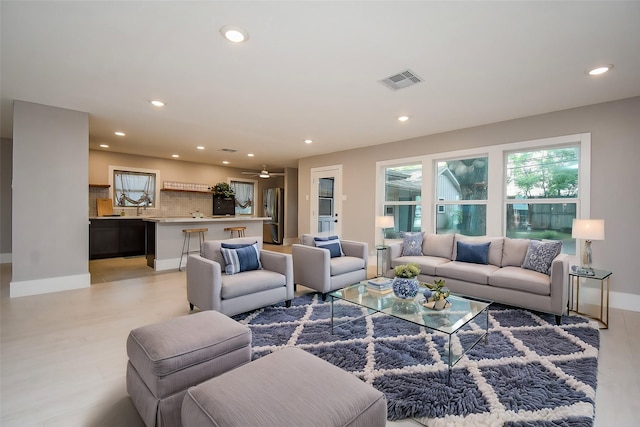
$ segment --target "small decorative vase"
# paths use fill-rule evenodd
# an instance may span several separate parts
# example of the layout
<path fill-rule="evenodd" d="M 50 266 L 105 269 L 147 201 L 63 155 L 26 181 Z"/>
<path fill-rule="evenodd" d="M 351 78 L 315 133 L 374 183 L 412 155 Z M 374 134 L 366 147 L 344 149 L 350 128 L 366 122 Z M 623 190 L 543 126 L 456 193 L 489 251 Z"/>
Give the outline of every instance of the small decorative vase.
<path fill-rule="evenodd" d="M 418 293 L 419 289 L 419 281 L 415 278 L 403 278 L 397 277 L 393 279 L 392 286 L 393 292 L 396 297 L 401 299 L 410 300 L 414 299 Z"/>

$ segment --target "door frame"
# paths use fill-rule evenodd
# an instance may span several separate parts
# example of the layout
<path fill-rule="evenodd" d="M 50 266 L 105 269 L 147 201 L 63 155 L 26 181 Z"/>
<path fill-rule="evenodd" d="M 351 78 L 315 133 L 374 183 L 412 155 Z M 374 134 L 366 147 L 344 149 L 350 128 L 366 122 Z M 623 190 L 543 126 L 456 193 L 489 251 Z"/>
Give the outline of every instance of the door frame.
<path fill-rule="evenodd" d="M 333 233 L 341 237 L 342 222 L 343 218 L 342 211 L 342 202 L 343 198 L 342 191 L 342 165 L 333 165 L 320 167 L 310 169 L 310 234 L 319 234 L 318 225 L 318 211 L 317 213 L 319 199 L 318 194 L 318 180 L 321 178 L 334 178 L 334 196 L 333 200 L 334 212 L 334 218 L 337 218 L 337 222 L 334 222 L 334 229 Z"/>

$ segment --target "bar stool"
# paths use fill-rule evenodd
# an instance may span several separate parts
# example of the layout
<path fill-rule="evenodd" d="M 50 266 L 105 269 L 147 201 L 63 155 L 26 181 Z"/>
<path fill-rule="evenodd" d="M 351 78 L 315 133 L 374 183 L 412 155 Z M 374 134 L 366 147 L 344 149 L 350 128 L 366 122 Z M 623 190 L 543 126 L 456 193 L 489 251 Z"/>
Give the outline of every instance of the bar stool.
<path fill-rule="evenodd" d="M 230 237 L 233 238 L 233 233 L 236 232 L 237 232 L 237 237 L 245 237 L 245 233 L 246 227 L 228 227 L 223 229 L 225 230 L 223 231 L 229 231 L 230 233 Z"/>
<path fill-rule="evenodd" d="M 191 234 L 198 233 L 199 251 L 201 251 L 202 244 L 204 241 L 204 235 L 208 230 L 208 228 L 196 228 L 192 229 L 184 229 L 182 230 L 184 234 L 184 238 L 181 256 L 179 266 L 179 271 L 181 271 L 182 261 L 184 255 L 190 253 L 190 242 Z M 186 251 L 184 250 L 186 245 Z"/>

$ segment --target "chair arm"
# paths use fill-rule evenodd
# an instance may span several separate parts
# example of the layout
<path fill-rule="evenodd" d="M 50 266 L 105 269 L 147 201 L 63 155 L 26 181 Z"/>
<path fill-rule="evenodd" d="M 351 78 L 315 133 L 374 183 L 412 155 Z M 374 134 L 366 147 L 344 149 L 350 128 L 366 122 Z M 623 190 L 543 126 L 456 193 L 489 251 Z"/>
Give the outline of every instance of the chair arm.
<path fill-rule="evenodd" d="M 265 270 L 276 272 L 284 275 L 286 279 L 287 299 L 292 299 L 294 291 L 293 287 L 294 283 L 293 260 L 292 255 L 268 250 L 260 250 L 260 260 L 262 265 Z"/>
<path fill-rule="evenodd" d="M 214 261 L 204 258 L 199 255 L 189 255 L 187 262 L 186 270 L 187 276 L 187 298 L 189 302 L 202 310 L 221 310 L 221 294 L 222 280 L 221 265 Z"/>
<path fill-rule="evenodd" d="M 300 244 L 292 244 L 292 250 L 294 279 L 294 283 L 312 287 L 314 289 L 323 289 L 323 284 L 329 282 L 330 278 L 330 255 L 328 250 Z"/>
<path fill-rule="evenodd" d="M 360 258 L 365 261 L 365 271 L 368 263 L 368 243 L 364 242 L 351 241 L 347 240 L 341 240 L 341 244 L 343 251 L 346 256 L 350 256 Z"/>
<path fill-rule="evenodd" d="M 563 313 L 567 307 L 568 299 L 568 286 L 569 264 L 569 256 L 566 254 L 560 254 L 552 261 L 550 275 L 550 290 L 552 310 L 555 313 Z"/>

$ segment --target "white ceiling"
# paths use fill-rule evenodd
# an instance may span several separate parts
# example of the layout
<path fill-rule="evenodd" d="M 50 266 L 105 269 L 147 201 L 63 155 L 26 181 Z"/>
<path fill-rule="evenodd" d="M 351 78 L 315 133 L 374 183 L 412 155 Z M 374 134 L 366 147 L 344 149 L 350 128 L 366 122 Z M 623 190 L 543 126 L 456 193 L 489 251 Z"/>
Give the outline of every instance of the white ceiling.
<path fill-rule="evenodd" d="M 2 137 L 12 138 L 12 103 L 15 99 L 90 112 L 90 148 L 106 142 L 113 151 L 168 158 L 176 152 L 184 160 L 216 164 L 228 159 L 234 167 L 258 169 L 265 163 L 272 171 L 295 166 L 300 158 L 640 95 L 640 2 L 521 2 L 333 1 L 283 2 L 207 1 L 39 2 L 2 0 L 1 84 Z M 393 92 L 377 81 L 410 68 L 425 82 Z M 233 45 L 222 38 L 218 30 L 224 25 L 240 26 L 251 34 L 247 43 Z M 616 65 L 606 76 L 590 77 L 584 71 L 599 64 Z M 149 99 L 162 99 L 168 104 L 162 109 L 150 106 Z M 406 114 L 412 118 L 403 124 L 395 118 Z M 225 148 L 239 150 L 232 155 L 218 151 Z M 127 137 L 115 137 L 115 130 L 125 131 Z M 302 140 L 309 138 L 315 142 L 307 146 Z"/>

